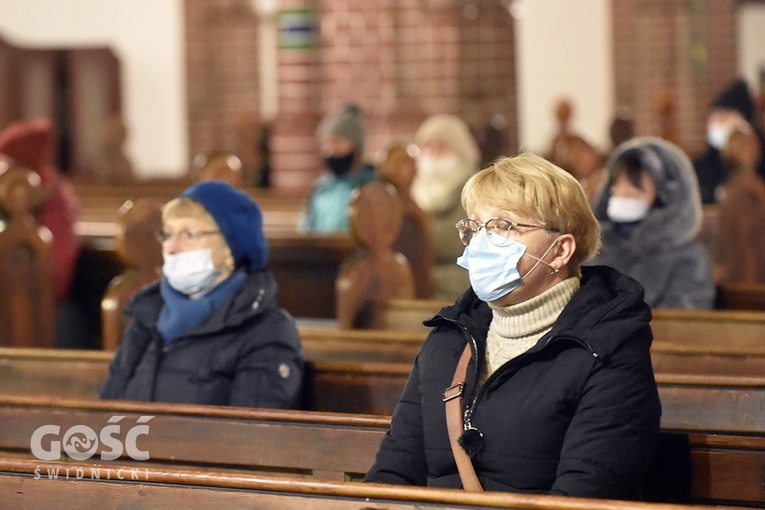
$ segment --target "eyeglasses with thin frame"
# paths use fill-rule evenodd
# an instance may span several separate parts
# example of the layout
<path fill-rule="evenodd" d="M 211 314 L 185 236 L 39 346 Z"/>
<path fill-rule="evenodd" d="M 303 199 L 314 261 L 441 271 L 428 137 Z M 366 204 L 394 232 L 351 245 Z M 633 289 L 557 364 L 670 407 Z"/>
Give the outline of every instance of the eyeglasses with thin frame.
<path fill-rule="evenodd" d="M 455 225 L 458 231 L 460 239 L 465 246 L 468 246 L 474 235 L 476 235 L 482 228 L 486 230 L 487 237 L 490 242 L 496 246 L 505 246 L 518 239 L 522 233 L 514 227 L 542 229 L 548 229 L 543 225 L 537 225 L 514 222 L 503 218 L 492 218 L 487 220 L 483 226 L 475 220 L 467 218 L 460 221 Z"/>
<path fill-rule="evenodd" d="M 216 230 L 202 231 L 194 231 L 186 229 L 183 229 L 176 232 L 170 232 L 162 230 L 156 232 L 155 235 L 157 239 L 161 244 L 175 237 L 180 241 L 184 243 L 195 242 L 206 236 L 220 234 L 220 231 Z"/>

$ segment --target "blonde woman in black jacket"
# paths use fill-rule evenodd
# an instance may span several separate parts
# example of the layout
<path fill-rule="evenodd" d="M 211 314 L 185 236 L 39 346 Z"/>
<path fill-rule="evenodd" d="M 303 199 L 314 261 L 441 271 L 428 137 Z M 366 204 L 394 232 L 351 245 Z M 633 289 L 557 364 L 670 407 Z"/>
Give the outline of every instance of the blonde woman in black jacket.
<path fill-rule="evenodd" d="M 462 203 L 469 216 L 456 226 L 466 248 L 458 263 L 469 271 L 471 286 L 458 301 L 425 322 L 433 328 L 421 349 L 367 481 L 457 488 L 463 485 L 450 443 L 444 399 L 451 394 L 456 365 L 467 347 L 470 356 L 461 396 L 459 446 L 468 453 L 480 484 L 484 490 L 541 493 L 587 497 L 639 499 L 642 480 L 658 441 L 661 409 L 648 350 L 652 341 L 650 308 L 644 303 L 642 287 L 632 279 L 604 266 L 582 268 L 581 264 L 598 250 L 600 229 L 578 182 L 569 174 L 536 155 L 526 154 L 499 160 L 470 179 L 463 190 Z"/>

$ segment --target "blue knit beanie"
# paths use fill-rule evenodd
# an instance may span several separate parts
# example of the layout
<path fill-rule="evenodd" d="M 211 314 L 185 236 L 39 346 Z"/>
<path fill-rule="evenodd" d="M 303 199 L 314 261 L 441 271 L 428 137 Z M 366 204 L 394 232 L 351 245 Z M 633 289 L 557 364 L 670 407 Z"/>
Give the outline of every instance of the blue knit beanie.
<path fill-rule="evenodd" d="M 191 186 L 179 196 L 192 199 L 202 205 L 217 223 L 231 251 L 236 267 L 248 266 L 250 270 L 256 270 L 264 267 L 268 256 L 268 245 L 263 230 L 263 220 L 261 210 L 254 200 L 247 194 L 222 181 L 203 181 Z"/>

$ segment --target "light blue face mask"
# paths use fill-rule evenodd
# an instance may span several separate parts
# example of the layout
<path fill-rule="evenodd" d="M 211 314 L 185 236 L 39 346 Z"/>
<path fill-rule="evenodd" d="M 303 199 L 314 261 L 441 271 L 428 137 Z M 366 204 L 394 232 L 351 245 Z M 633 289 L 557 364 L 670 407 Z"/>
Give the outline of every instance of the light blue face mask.
<path fill-rule="evenodd" d="M 472 288 L 480 300 L 487 302 L 494 301 L 510 293 L 522 284 L 524 279 L 541 263 L 551 265 L 542 259 L 526 253 L 527 247 L 518 241 L 511 242 L 504 246 L 496 246 L 489 241 L 486 231 L 482 229 L 471 241 L 457 261 L 458 265 L 468 270 Z M 524 253 L 537 261 L 525 275 L 521 276 L 518 270 L 518 265 Z M 542 257 L 546 256 L 557 241 L 557 238 L 550 246 Z"/>

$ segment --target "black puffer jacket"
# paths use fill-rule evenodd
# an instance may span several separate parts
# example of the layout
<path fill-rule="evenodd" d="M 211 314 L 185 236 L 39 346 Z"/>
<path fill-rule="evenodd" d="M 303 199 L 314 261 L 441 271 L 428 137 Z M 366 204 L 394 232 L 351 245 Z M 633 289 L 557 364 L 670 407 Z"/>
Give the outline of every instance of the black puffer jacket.
<path fill-rule="evenodd" d="M 302 403 L 303 371 L 303 356 L 296 324 L 291 316 L 276 306 L 276 284 L 269 270 L 260 270 L 248 274 L 243 286 L 219 307 L 207 321 L 180 336 L 169 345 L 165 344 L 157 328 L 157 322 L 163 302 L 158 281 L 139 291 L 132 299 L 125 312 L 132 317 L 110 368 L 110 373 L 101 390 L 101 398 L 112 399 L 273 408 L 298 408 Z"/>
<path fill-rule="evenodd" d="M 460 488 L 461 484 L 449 442 L 442 394 L 449 385 L 466 342 L 472 343 L 473 358 L 468 369 L 464 405 L 472 410 L 471 425 L 483 433 L 482 451 L 472 460 L 485 490 L 544 493 L 589 497 L 639 499 L 642 480 L 658 441 L 661 410 L 649 352 L 652 336 L 649 323 L 652 314 L 642 299 L 642 289 L 635 281 L 611 269 L 602 266 L 583 268 L 583 283 L 551 329 L 533 348 L 499 368 L 475 396 L 476 361 L 483 362 L 486 337 L 492 311 L 469 290 L 454 306 L 445 308 L 425 323 L 434 327 L 421 349 L 374 464 L 366 477 L 367 481 Z"/>

